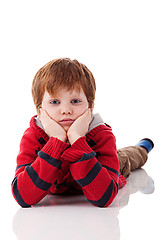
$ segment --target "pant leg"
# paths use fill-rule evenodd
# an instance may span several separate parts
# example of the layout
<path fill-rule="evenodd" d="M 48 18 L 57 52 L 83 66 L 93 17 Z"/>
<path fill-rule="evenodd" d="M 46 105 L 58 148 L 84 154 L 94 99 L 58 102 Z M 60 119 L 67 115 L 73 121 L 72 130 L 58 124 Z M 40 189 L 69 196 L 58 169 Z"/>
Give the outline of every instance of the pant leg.
<path fill-rule="evenodd" d="M 128 147 L 122 148 L 117 151 L 119 160 L 120 168 L 120 173 L 126 178 L 130 175 L 131 171 L 135 170 L 136 169 L 141 168 L 146 162 L 148 157 L 148 153 L 147 152 L 143 147 L 135 146 L 132 146 Z"/>

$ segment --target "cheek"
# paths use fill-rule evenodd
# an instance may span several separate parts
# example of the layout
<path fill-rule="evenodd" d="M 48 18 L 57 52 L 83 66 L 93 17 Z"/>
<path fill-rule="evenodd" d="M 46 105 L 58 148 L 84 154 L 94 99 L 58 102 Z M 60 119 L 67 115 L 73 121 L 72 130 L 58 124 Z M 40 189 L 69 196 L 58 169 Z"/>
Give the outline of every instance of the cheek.
<path fill-rule="evenodd" d="M 56 110 L 53 108 L 54 107 L 48 104 L 44 104 L 46 103 L 42 104 L 42 108 L 47 111 L 48 115 L 55 120 L 57 120 L 56 117 L 57 119 L 56 115 L 57 117 Z"/>
<path fill-rule="evenodd" d="M 76 108 L 76 113 L 77 117 L 78 117 L 84 113 L 88 108 L 88 104 L 84 104 L 86 105 L 80 106 L 77 110 Z"/>
<path fill-rule="evenodd" d="M 49 116 L 56 121 L 57 121 L 56 113 L 51 109 L 49 109 L 48 112 Z"/>

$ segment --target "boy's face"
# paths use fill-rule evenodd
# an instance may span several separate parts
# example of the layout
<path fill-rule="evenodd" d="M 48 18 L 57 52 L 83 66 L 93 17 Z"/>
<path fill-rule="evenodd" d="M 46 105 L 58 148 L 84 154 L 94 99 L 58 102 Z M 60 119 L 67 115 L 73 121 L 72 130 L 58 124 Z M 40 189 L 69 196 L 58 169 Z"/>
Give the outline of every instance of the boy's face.
<path fill-rule="evenodd" d="M 52 96 L 51 97 L 47 91 L 45 91 L 42 101 L 42 108 L 47 111 L 47 112 L 49 116 L 63 127 L 66 132 L 69 128 L 74 121 L 80 116 L 84 113 L 89 106 L 86 96 L 82 89 L 79 91 L 75 89 L 72 91 L 67 91 L 67 89 L 66 88 L 62 88 L 62 89 L 58 91 Z"/>

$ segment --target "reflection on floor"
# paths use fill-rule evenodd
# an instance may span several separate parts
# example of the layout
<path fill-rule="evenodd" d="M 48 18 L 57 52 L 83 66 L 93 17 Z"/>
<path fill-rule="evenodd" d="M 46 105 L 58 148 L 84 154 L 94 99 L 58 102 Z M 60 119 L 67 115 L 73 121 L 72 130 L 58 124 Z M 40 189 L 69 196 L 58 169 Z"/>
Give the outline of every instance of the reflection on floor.
<path fill-rule="evenodd" d="M 71 239 L 78 240 L 82 239 L 84 240 L 93 239 L 101 240 L 99 239 L 120 240 L 120 229 L 118 216 L 121 209 L 129 205 L 129 201 L 130 195 L 135 193 L 138 191 L 143 194 L 152 194 L 154 191 L 154 182 L 151 177 L 149 177 L 144 169 L 140 169 L 135 171 L 134 171 L 128 179 L 127 184 L 124 188 L 120 190 L 117 197 L 109 208 L 99 208 L 90 204 L 83 195 L 69 196 L 56 196 L 48 195 L 43 200 L 33 207 L 25 209 L 20 208 L 14 216 L 12 226 L 18 240 L 39 239 L 37 240 L 48 239 Z"/>

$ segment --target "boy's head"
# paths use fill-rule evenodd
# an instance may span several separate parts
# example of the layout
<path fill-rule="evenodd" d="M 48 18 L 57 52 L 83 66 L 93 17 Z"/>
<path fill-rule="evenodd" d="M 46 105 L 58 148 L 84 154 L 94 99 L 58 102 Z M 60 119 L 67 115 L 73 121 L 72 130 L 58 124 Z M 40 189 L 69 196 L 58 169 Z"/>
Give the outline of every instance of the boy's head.
<path fill-rule="evenodd" d="M 34 102 L 35 105 L 38 113 L 39 113 L 39 109 L 42 107 L 42 103 L 45 91 L 46 92 L 48 92 L 50 96 L 54 96 L 56 93 L 62 89 L 67 89 L 67 91 L 71 91 L 75 90 L 80 92 L 82 90 L 84 93 L 87 99 L 89 108 L 93 108 L 94 104 L 95 95 L 96 87 L 95 80 L 92 73 L 91 72 L 85 65 L 80 63 L 76 60 L 72 60 L 68 58 L 58 58 L 60 59 L 56 59 L 49 62 L 40 69 L 36 74 L 33 80 L 32 87 L 32 94 Z"/>

